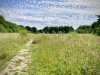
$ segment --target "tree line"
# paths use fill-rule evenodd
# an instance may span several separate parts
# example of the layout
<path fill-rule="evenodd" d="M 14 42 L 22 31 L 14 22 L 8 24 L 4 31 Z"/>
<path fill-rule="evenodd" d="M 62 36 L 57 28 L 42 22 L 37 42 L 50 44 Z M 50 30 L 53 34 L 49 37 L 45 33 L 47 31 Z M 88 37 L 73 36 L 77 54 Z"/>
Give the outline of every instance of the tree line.
<path fill-rule="evenodd" d="M 74 29 L 72 26 L 53 26 L 49 27 L 47 26 L 40 30 L 39 30 L 35 27 L 25 26 L 25 27 L 22 25 L 18 25 L 14 23 L 8 21 L 7 22 L 1 14 L 0 17 L 0 32 L 4 32 L 2 33 L 6 32 L 10 32 L 8 33 L 15 32 L 19 32 L 23 30 L 28 32 L 37 33 L 51 33 L 49 34 L 58 33 L 66 33 L 73 32 L 74 31 L 78 33 L 84 34 L 89 33 L 91 33 L 96 34 L 100 36 L 100 15 L 97 15 L 98 19 L 96 23 L 95 21 L 91 26 L 85 25 L 81 25 L 75 30 Z"/>
<path fill-rule="evenodd" d="M 47 27 L 49 26 L 47 26 L 40 30 L 36 30 L 38 29 L 35 27 L 33 27 L 25 26 L 26 29 L 31 32 L 36 33 L 51 33 L 49 34 L 56 33 L 66 33 L 74 31 L 74 28 L 71 26 L 58 26 L 60 27 L 56 26 Z"/>
<path fill-rule="evenodd" d="M 39 30 L 35 27 L 25 26 L 25 27 L 22 25 L 18 25 L 14 23 L 8 21 L 7 22 L 1 14 L 0 17 L 0 32 L 6 33 L 5 32 L 11 33 L 16 32 L 21 32 L 22 30 L 34 33 L 51 33 L 49 34 L 54 33 L 67 33 L 75 30 L 74 29 L 72 26 L 58 26 L 60 27 L 55 26 L 47 27 L 49 26 L 42 28 L 44 29 Z"/>
<path fill-rule="evenodd" d="M 97 15 L 98 19 L 97 18 L 97 22 L 92 23 L 92 25 L 91 26 L 85 25 L 80 25 L 76 30 L 77 33 L 92 33 L 100 36 L 100 15 Z"/>
<path fill-rule="evenodd" d="M 47 27 L 49 26 L 45 27 L 44 27 L 42 31 L 42 32 L 47 33 L 68 33 L 74 31 L 74 28 L 71 26 L 55 26 Z"/>
<path fill-rule="evenodd" d="M 1 14 L 0 17 L 0 32 L 6 33 L 6 32 L 10 33 L 15 32 L 19 32 L 23 30 L 27 30 L 23 27 L 25 26 L 15 24 L 15 23 L 10 22 L 5 20 L 3 16 Z"/>

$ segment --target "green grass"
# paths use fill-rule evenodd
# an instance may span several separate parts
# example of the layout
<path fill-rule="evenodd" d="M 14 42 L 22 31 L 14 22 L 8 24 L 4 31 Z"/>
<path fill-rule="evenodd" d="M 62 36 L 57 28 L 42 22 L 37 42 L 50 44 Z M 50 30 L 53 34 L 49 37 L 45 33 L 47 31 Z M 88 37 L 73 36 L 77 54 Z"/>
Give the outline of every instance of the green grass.
<path fill-rule="evenodd" d="M 28 40 L 32 38 L 33 36 L 33 34 L 28 34 L 25 36 L 22 35 L 17 33 L 0 33 L 0 71 L 4 69 L 8 63 L 8 62 L 13 56 L 17 54 L 18 51 L 22 49 L 22 48 Z"/>
<path fill-rule="evenodd" d="M 100 37 L 90 34 L 80 34 L 72 33 L 70 34 L 39 34 L 35 35 L 37 36 L 34 40 L 32 45 L 31 46 L 31 50 L 30 48 L 32 55 L 32 59 L 28 69 L 29 75 L 100 75 Z"/>

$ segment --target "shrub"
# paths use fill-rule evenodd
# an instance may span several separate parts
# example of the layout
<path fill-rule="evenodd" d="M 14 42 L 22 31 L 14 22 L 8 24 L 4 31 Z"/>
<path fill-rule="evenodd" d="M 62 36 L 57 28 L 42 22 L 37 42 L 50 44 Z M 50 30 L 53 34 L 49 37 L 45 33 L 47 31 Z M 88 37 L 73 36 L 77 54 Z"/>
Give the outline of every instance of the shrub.
<path fill-rule="evenodd" d="M 24 30 L 20 32 L 20 34 L 22 37 L 27 36 L 28 32 Z"/>

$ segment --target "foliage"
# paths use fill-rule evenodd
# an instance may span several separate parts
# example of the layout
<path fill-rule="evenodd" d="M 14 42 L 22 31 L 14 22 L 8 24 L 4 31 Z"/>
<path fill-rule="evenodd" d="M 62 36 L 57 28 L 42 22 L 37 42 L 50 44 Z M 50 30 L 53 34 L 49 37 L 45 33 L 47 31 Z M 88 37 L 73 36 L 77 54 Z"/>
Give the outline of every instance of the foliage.
<path fill-rule="evenodd" d="M 76 30 L 76 32 L 81 33 L 85 33 L 83 34 L 87 33 L 91 33 L 92 31 L 92 30 L 91 26 L 84 25 L 80 25 Z"/>
<path fill-rule="evenodd" d="M 75 30 L 73 28 L 72 26 L 62 26 L 56 27 L 58 26 L 53 27 L 55 26 L 49 27 L 48 26 L 43 28 L 43 32 L 48 33 L 57 33 L 61 32 L 64 33 L 68 33 Z"/>
<path fill-rule="evenodd" d="M 28 26 L 25 26 L 25 27 L 28 31 L 32 31 L 32 28 Z"/>
<path fill-rule="evenodd" d="M 19 32 L 23 30 L 27 30 L 25 28 L 20 25 L 19 26 L 14 23 L 8 21 L 7 22 L 1 14 L 0 17 L 0 32 L 4 32 L 2 33 L 7 32 L 11 33 L 15 32 Z"/>
<path fill-rule="evenodd" d="M 5 27 L 1 24 L 0 25 L 0 32 L 6 32 L 6 31 Z"/>
<path fill-rule="evenodd" d="M 91 26 L 84 25 L 80 25 L 76 30 L 76 32 L 81 33 L 85 33 L 83 34 L 88 33 L 93 33 L 99 36 L 100 36 L 100 15 L 97 15 L 98 19 L 96 23 L 95 21 Z"/>
<path fill-rule="evenodd" d="M 27 31 L 25 27 L 22 25 L 18 25 L 19 29 L 22 30 L 26 30 Z"/>
<path fill-rule="evenodd" d="M 1 14 L 0 16 L 0 32 L 4 33 L 7 32 L 11 33 L 15 32 L 28 31 L 34 33 L 48 33 L 52 34 L 57 33 L 67 33 L 75 31 L 73 30 L 75 29 L 71 26 L 58 26 L 60 27 L 56 26 L 47 27 L 49 26 L 47 26 L 40 30 L 36 30 L 38 29 L 35 27 L 25 26 L 25 27 L 21 25 L 18 25 L 14 23 L 8 21 L 7 22 Z M 98 19 L 96 23 L 95 21 L 91 26 L 85 25 L 80 25 L 76 30 L 77 33 L 83 33 L 84 34 L 89 33 L 93 33 L 100 36 L 100 15 L 97 15 Z"/>
<path fill-rule="evenodd" d="M 38 33 L 38 31 L 36 27 L 32 27 L 26 26 L 24 27 L 29 31 L 34 33 Z"/>
<path fill-rule="evenodd" d="M 0 16 L 0 24 L 2 24 L 5 20 L 3 16 L 1 14 Z"/>
<path fill-rule="evenodd" d="M 42 33 L 50 33 L 51 34 L 56 33 L 60 33 L 60 32 L 64 33 L 68 33 L 74 31 L 73 27 L 71 26 L 58 26 L 60 27 L 55 26 L 49 27 L 47 26 L 42 29 L 43 30 L 38 30 L 36 29 L 38 28 L 34 27 L 25 26 L 25 28 L 29 31 L 35 33 L 39 33 L 37 32 Z"/>
<path fill-rule="evenodd" d="M 27 31 L 21 31 L 20 34 L 22 37 L 26 37 L 28 33 Z"/>
<path fill-rule="evenodd" d="M 34 33 L 38 33 L 38 31 L 36 27 L 32 27 L 32 32 Z"/>
<path fill-rule="evenodd" d="M 93 31 L 93 33 L 99 35 L 100 37 L 100 15 L 97 16 L 98 18 L 97 22 L 94 22 L 91 27 L 92 27 Z"/>

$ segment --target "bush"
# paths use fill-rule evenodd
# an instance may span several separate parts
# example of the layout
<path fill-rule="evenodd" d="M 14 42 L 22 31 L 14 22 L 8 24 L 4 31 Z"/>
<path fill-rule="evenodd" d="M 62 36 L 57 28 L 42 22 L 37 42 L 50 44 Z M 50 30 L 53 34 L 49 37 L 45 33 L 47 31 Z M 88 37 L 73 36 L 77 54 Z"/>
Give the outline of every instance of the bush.
<path fill-rule="evenodd" d="M 99 37 L 100 35 L 100 27 L 96 28 L 96 33 Z"/>
<path fill-rule="evenodd" d="M 24 37 L 27 36 L 28 32 L 24 30 L 25 31 L 21 31 L 20 34 L 23 38 Z"/>

